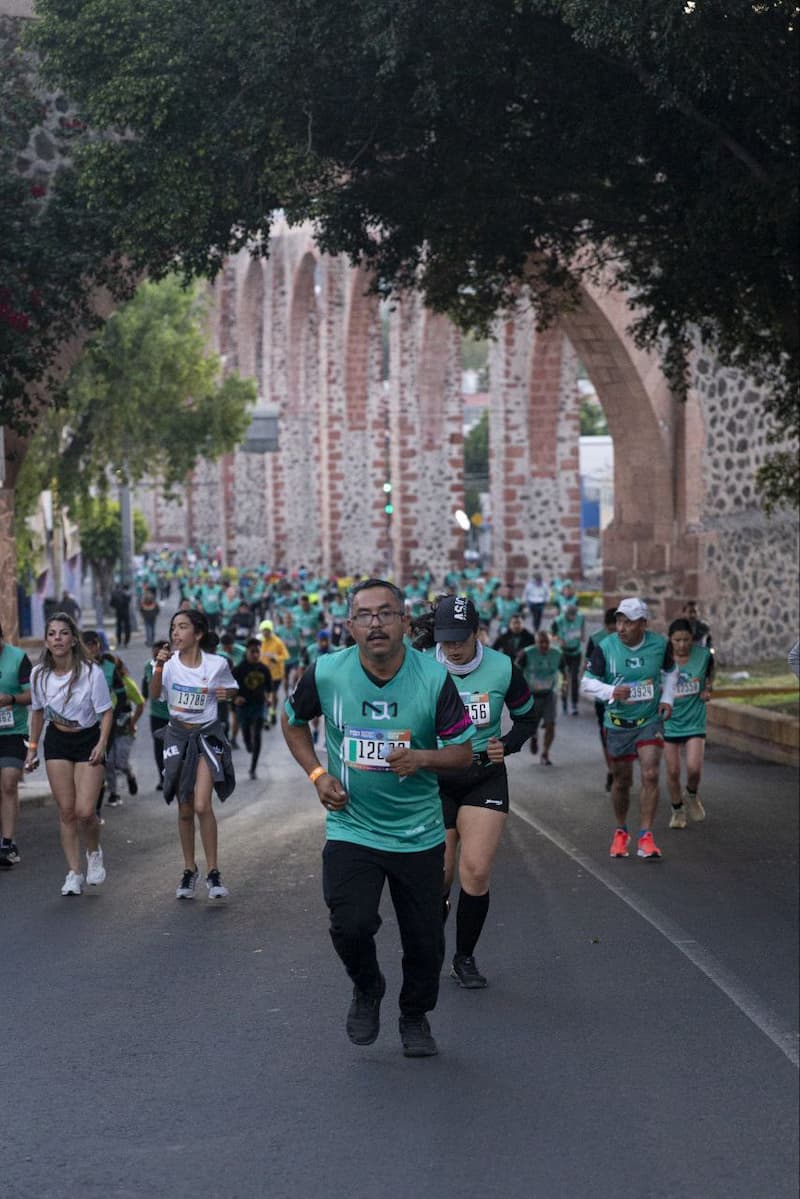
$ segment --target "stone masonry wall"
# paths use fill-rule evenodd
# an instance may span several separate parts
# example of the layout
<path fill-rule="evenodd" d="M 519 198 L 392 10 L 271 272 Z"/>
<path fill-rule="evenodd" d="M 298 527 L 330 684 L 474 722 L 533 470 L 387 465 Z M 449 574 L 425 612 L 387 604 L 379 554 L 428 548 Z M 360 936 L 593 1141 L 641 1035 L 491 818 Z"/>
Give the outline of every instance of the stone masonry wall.
<path fill-rule="evenodd" d="M 695 358 L 692 386 L 703 412 L 705 432 L 702 461 L 705 496 L 698 531 L 701 547 L 698 577 L 698 596 L 702 610 L 714 630 L 720 660 L 734 664 L 771 656 L 784 656 L 797 636 L 800 589 L 798 582 L 798 528 L 796 514 L 785 510 L 767 518 L 756 501 L 755 473 L 769 449 L 767 438 L 769 427 L 763 414 L 761 392 L 747 377 L 736 371 L 721 368 L 705 353 L 699 350 Z"/>

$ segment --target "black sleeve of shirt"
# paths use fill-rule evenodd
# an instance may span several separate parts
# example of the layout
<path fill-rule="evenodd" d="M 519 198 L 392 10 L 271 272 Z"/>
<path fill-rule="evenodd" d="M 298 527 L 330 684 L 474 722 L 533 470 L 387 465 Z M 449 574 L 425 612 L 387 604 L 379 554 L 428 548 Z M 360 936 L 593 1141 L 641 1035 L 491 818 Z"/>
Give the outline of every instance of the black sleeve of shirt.
<path fill-rule="evenodd" d="M 531 708 L 526 714 L 516 715 L 511 711 L 512 721 L 512 727 L 501 739 L 506 755 L 518 752 L 533 733 L 534 727 L 533 711 Z M 506 693 L 505 701 L 509 709 L 523 704 L 531 695 L 527 682 L 518 668 L 512 664 L 511 680 Z"/>
<path fill-rule="evenodd" d="M 597 679 L 604 681 L 607 671 L 606 661 L 604 655 L 601 645 L 595 645 L 592 650 L 591 657 L 588 663 L 588 668 L 591 674 Z"/>
<path fill-rule="evenodd" d="M 445 736 L 455 730 L 459 732 L 463 730 L 466 715 L 464 705 L 452 677 L 448 674 L 438 696 L 436 712 L 436 731 L 439 736 Z"/>
<path fill-rule="evenodd" d="M 290 697 L 290 704 L 297 719 L 302 721 L 308 722 L 322 714 L 321 704 L 315 681 L 315 670 L 316 664 L 314 664 L 300 677 Z"/>
<path fill-rule="evenodd" d="M 32 667 L 29 659 L 27 655 L 24 655 L 19 665 L 18 680 L 21 685 L 29 684 L 30 680 Z"/>

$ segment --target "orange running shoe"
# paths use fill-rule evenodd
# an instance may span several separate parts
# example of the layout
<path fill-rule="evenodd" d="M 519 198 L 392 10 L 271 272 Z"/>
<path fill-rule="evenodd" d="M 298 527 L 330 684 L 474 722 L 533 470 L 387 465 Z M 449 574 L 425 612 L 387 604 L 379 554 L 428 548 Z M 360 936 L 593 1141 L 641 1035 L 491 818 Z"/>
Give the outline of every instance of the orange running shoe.
<path fill-rule="evenodd" d="M 649 860 L 657 860 L 661 858 L 661 852 L 654 842 L 653 836 L 650 831 L 646 831 L 639 837 L 638 841 L 637 856 Z"/>
<path fill-rule="evenodd" d="M 629 857 L 628 848 L 630 841 L 630 836 L 628 832 L 623 829 L 619 828 L 615 831 L 610 850 L 610 856 L 616 858 Z"/>

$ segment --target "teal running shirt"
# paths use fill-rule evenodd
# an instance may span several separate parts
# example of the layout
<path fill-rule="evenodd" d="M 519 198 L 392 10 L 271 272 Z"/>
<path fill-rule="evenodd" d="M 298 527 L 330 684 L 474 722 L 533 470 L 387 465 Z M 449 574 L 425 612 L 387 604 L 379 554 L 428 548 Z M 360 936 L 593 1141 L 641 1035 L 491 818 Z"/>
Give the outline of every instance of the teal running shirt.
<path fill-rule="evenodd" d="M 675 690 L 674 704 L 671 717 L 664 722 L 664 736 L 668 738 L 699 736 L 705 734 L 707 717 L 707 705 L 699 696 L 706 688 L 713 665 L 711 653 L 704 645 L 693 645 L 687 662 L 682 665 L 678 664 L 678 678 Z"/>
<path fill-rule="evenodd" d="M 631 687 L 631 694 L 628 700 L 608 700 L 603 724 L 608 728 L 616 727 L 614 719 L 644 723 L 657 719 L 662 690 L 661 671 L 670 672 L 674 667 L 672 648 L 666 637 L 646 630 L 641 644 L 634 648 L 626 647 L 617 633 L 611 634 L 595 647 L 586 671 L 587 677 L 612 686 L 626 684 Z"/>
<path fill-rule="evenodd" d="M 341 782 L 350 799 L 343 810 L 328 813 L 326 823 L 327 837 L 392 852 L 414 852 L 432 848 L 445 840 L 437 774 L 424 770 L 403 778 L 393 773 L 384 758 L 396 746 L 433 751 L 439 743 L 465 743 L 475 732 L 447 671 L 431 657 L 406 648 L 401 667 L 393 677 L 382 685 L 364 670 L 356 645 L 338 653 L 321 655 L 301 679 L 284 706 L 290 724 L 302 725 L 321 715 L 325 718 L 328 771 Z"/>

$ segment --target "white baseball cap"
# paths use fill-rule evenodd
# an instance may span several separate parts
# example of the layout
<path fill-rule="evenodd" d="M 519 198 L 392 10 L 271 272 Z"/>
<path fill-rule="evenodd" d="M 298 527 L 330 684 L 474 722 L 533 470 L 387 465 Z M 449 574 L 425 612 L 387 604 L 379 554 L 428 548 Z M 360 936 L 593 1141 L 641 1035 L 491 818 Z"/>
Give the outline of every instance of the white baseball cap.
<path fill-rule="evenodd" d="M 640 599 L 636 597 L 630 597 L 622 600 L 616 610 L 616 614 L 622 614 L 630 620 L 635 621 L 642 619 L 649 620 L 649 613 L 646 604 Z"/>

